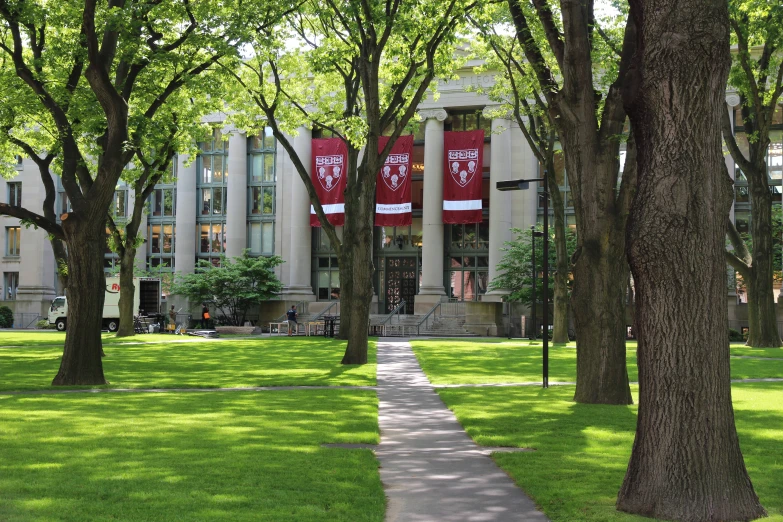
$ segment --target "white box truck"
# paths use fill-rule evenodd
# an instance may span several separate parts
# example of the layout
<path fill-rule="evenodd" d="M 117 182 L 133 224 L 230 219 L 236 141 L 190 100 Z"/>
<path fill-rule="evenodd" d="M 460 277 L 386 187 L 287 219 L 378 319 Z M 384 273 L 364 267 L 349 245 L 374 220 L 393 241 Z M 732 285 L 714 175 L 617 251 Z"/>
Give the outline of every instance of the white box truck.
<path fill-rule="evenodd" d="M 136 315 L 140 309 L 147 316 L 156 316 L 160 314 L 161 292 L 161 284 L 160 279 L 150 278 L 134 278 L 134 287 L 133 310 Z M 119 277 L 107 277 L 103 313 L 103 327 L 111 332 L 117 331 L 119 324 L 119 307 L 120 285 Z M 57 331 L 65 331 L 67 324 L 68 305 L 66 296 L 58 296 L 53 300 L 48 315 L 48 323 L 56 326 Z"/>

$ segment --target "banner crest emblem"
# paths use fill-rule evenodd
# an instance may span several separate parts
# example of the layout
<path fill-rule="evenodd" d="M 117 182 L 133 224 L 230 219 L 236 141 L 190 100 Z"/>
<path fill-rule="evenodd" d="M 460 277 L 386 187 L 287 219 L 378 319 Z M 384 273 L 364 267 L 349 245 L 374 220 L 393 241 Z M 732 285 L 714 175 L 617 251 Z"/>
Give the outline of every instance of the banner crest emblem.
<path fill-rule="evenodd" d="M 479 167 L 478 163 L 479 153 L 479 149 L 464 149 L 460 150 L 448 150 L 448 157 L 449 173 L 459 186 L 464 188 L 473 178 Z"/>
<path fill-rule="evenodd" d="M 408 170 L 409 158 L 409 153 L 400 153 L 398 154 L 389 154 L 382 169 L 382 178 L 385 185 L 392 191 L 396 191 L 403 186 L 405 181 L 409 174 Z"/>
<path fill-rule="evenodd" d="M 344 174 L 343 155 L 329 155 L 327 156 L 315 156 L 315 162 L 317 174 L 317 178 L 322 188 L 328 192 L 338 186 L 340 179 Z"/>

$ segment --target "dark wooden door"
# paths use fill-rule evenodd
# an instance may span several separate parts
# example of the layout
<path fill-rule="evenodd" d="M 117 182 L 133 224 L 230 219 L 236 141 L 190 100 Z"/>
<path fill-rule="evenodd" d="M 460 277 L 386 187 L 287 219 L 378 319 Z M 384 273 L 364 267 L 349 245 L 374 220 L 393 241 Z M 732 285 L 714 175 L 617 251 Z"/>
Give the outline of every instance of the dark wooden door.
<path fill-rule="evenodd" d="M 403 299 L 406 301 L 405 314 L 413 314 L 415 294 L 416 294 L 417 261 L 415 257 L 401 257 L 399 258 L 386 258 L 386 287 L 385 291 L 386 311 L 388 313 L 392 311 Z"/>

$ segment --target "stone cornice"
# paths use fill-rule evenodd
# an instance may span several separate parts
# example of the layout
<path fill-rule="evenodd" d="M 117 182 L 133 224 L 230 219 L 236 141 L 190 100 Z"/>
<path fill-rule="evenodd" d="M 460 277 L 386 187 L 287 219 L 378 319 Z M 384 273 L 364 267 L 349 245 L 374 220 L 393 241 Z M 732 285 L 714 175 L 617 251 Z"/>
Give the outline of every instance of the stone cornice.
<path fill-rule="evenodd" d="M 438 121 L 443 122 L 448 116 L 447 112 L 443 109 L 426 109 L 424 110 L 419 110 L 418 115 L 424 120 L 431 119 L 435 119 Z"/>

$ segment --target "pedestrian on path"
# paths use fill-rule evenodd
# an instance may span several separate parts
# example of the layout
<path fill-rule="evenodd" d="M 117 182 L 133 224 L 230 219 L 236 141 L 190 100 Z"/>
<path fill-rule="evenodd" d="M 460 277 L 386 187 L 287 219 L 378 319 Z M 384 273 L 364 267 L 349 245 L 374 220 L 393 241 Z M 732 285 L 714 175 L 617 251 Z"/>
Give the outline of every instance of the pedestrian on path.
<path fill-rule="evenodd" d="M 208 322 L 210 318 L 209 309 L 206 304 L 207 303 L 202 303 L 202 307 L 201 326 L 202 329 L 206 329 L 208 326 Z"/>

